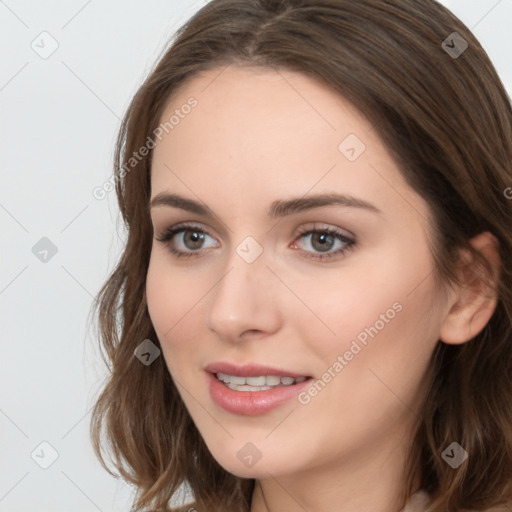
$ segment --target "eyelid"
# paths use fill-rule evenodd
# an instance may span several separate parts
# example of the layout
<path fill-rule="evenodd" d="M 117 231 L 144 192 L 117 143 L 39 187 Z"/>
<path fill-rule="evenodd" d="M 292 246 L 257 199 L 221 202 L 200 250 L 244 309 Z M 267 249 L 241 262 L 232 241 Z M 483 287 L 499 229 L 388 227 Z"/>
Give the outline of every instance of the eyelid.
<path fill-rule="evenodd" d="M 205 234 L 211 238 L 216 240 L 216 237 L 211 235 L 208 230 L 204 228 L 198 224 L 190 222 L 177 223 L 179 224 L 166 227 L 161 231 L 160 235 L 155 234 L 155 238 L 160 242 L 165 243 L 169 243 L 173 237 L 182 232 L 187 231 L 193 231 Z"/>
<path fill-rule="evenodd" d="M 211 236 L 208 229 L 204 228 L 200 223 L 184 221 L 185 222 L 180 222 L 176 224 L 171 224 L 163 226 L 160 230 L 155 228 L 154 231 L 155 237 L 157 237 L 156 232 L 161 231 L 159 237 L 163 236 L 166 233 L 170 231 L 187 230 L 196 230 L 199 232 L 203 232 Z"/>
<path fill-rule="evenodd" d="M 339 227 L 328 223 L 322 222 L 311 222 L 307 223 L 296 230 L 298 234 L 294 236 L 296 236 L 312 231 L 331 231 L 336 232 L 342 235 L 348 239 L 353 239 L 355 242 L 356 235 L 348 229 Z"/>

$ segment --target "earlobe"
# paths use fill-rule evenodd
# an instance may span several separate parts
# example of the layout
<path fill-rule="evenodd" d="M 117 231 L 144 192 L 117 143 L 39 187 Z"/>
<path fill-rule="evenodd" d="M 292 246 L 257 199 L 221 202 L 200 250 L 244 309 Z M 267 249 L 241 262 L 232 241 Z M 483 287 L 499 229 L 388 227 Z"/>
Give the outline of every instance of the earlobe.
<path fill-rule="evenodd" d="M 448 312 L 442 323 L 439 336 L 440 341 L 449 344 L 461 344 L 467 342 L 481 332 L 491 318 L 496 308 L 497 302 L 497 287 L 499 276 L 500 266 L 499 243 L 494 235 L 489 232 L 483 232 L 470 240 L 471 245 L 483 255 L 491 267 L 491 275 L 478 265 L 467 251 L 461 254 L 460 265 L 461 284 L 456 286 L 452 292 L 448 306 Z"/>

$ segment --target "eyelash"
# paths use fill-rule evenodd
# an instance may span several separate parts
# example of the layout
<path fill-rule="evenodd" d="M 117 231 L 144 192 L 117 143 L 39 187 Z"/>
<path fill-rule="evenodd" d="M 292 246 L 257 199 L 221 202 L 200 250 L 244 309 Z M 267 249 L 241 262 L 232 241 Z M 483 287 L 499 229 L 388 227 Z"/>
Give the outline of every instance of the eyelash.
<path fill-rule="evenodd" d="M 309 228 L 304 228 L 300 230 L 297 236 L 298 239 L 307 235 L 318 233 L 325 234 L 332 236 L 346 245 L 340 249 L 331 253 L 313 253 L 306 251 L 309 255 L 307 258 L 314 260 L 324 261 L 337 256 L 344 256 L 346 253 L 354 248 L 356 244 L 355 240 L 351 239 L 336 229 L 330 228 L 317 228 L 316 225 L 313 229 Z M 168 228 L 156 239 L 160 242 L 165 244 L 170 252 L 178 258 L 188 258 L 198 256 L 201 251 L 181 251 L 174 248 L 171 243 L 174 236 L 182 232 L 190 231 L 211 236 L 207 232 L 195 225 L 191 224 L 182 224 L 177 226 Z M 310 254 L 316 254 L 314 256 Z"/>

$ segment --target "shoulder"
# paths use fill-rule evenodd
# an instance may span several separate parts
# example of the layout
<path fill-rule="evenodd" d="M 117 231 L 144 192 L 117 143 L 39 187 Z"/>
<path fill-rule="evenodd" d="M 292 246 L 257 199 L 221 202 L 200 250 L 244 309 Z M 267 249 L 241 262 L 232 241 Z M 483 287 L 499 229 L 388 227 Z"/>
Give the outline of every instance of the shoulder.
<path fill-rule="evenodd" d="M 510 512 L 512 509 L 510 508 L 512 505 L 512 504 L 509 504 L 509 506 L 505 505 L 504 505 L 497 507 L 490 508 L 485 510 L 484 512 Z M 469 512 L 474 512 L 472 511 L 466 511 Z"/>
<path fill-rule="evenodd" d="M 406 506 L 401 512 L 430 512 L 428 506 L 431 500 L 429 495 L 424 491 L 418 491 L 412 496 L 410 501 L 408 502 Z M 505 505 L 502 506 L 489 508 L 478 512 L 512 512 L 512 508 Z M 464 509 L 459 512 L 477 512 L 476 510 L 472 509 Z"/>
<path fill-rule="evenodd" d="M 405 506 L 400 512 L 428 512 L 427 506 L 430 500 L 429 496 L 424 490 L 420 490 L 412 495 L 410 499 Z"/>
<path fill-rule="evenodd" d="M 174 507 L 172 508 L 172 512 L 198 512 L 198 510 L 195 503 L 189 503 L 189 504 L 178 507 Z"/>

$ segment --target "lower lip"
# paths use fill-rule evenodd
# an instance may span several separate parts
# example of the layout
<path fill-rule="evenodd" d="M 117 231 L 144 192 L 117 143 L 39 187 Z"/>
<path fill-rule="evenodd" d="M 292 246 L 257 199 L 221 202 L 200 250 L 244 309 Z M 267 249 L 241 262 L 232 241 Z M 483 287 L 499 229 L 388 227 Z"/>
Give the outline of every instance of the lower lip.
<path fill-rule="evenodd" d="M 294 385 L 284 386 L 280 386 L 272 389 L 261 391 L 239 391 L 233 390 L 224 385 L 214 374 L 208 373 L 210 381 L 209 386 L 210 395 L 215 403 L 224 409 L 232 413 L 250 416 L 256 416 L 267 412 L 281 405 L 299 394 L 301 390 L 310 384 L 311 378 L 308 378 L 304 381 Z"/>

